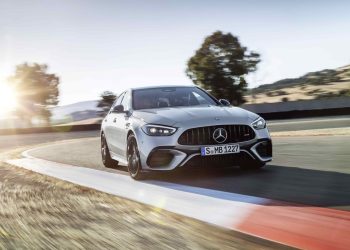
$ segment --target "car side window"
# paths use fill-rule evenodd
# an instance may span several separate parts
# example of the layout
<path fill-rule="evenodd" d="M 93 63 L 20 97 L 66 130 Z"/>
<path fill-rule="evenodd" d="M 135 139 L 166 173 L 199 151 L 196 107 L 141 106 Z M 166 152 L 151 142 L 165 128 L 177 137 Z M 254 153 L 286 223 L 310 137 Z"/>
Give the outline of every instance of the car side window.
<path fill-rule="evenodd" d="M 126 92 L 123 99 L 121 103 L 121 105 L 123 105 L 125 111 L 129 111 L 130 109 L 130 93 L 128 92 Z"/>
<path fill-rule="evenodd" d="M 207 104 L 207 101 L 201 96 L 197 93 L 196 92 L 192 92 L 193 96 L 200 105 Z"/>

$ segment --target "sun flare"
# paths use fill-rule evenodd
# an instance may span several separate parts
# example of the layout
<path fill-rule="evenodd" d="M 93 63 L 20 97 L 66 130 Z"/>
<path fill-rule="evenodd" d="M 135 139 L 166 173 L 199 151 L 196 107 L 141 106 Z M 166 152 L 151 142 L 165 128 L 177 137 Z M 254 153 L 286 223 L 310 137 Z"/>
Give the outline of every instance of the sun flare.
<path fill-rule="evenodd" d="M 15 90 L 6 84 L 4 83 L 0 83 L 0 117 L 3 117 L 7 115 L 12 111 L 14 111 L 17 105 L 17 99 Z"/>

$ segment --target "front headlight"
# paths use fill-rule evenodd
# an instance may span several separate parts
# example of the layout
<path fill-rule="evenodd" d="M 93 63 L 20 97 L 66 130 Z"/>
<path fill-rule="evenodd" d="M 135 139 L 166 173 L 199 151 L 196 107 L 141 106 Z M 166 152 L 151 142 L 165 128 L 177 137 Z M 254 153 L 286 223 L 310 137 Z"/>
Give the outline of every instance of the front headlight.
<path fill-rule="evenodd" d="M 252 124 L 253 128 L 259 130 L 259 129 L 263 129 L 266 128 L 266 122 L 263 118 L 259 117 L 259 118 L 255 120 Z"/>
<path fill-rule="evenodd" d="M 147 124 L 141 127 L 144 132 L 148 135 L 153 136 L 169 136 L 175 133 L 177 129 L 177 128 L 170 127 L 166 126 L 158 125 Z"/>

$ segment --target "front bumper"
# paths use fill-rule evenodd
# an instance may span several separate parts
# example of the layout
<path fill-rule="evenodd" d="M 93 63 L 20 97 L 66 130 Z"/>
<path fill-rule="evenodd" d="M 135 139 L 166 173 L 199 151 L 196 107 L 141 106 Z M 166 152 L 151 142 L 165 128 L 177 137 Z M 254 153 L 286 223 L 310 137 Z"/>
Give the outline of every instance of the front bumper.
<path fill-rule="evenodd" d="M 200 165 L 207 166 L 219 164 L 222 166 L 230 166 L 239 165 L 248 160 L 252 160 L 262 162 L 267 162 L 272 160 L 272 144 L 270 139 L 265 139 L 261 140 L 255 140 L 254 142 L 244 143 L 240 143 L 240 153 L 223 155 L 201 156 L 201 146 L 192 147 L 191 149 L 177 146 L 173 147 L 168 147 L 166 146 L 154 148 L 146 159 L 147 168 L 155 170 L 171 170 L 178 167 L 184 167 Z"/>
<path fill-rule="evenodd" d="M 179 129 L 174 135 L 170 136 L 153 137 L 145 135 L 142 131 L 137 134 L 141 162 L 144 169 L 159 170 L 171 170 L 180 167 L 186 167 L 195 164 L 206 165 L 215 164 L 215 165 L 219 164 L 224 166 L 229 165 L 233 166 L 238 165 L 245 160 L 252 160 L 262 162 L 267 162 L 272 160 L 272 143 L 267 129 L 255 131 L 256 135 L 254 139 L 247 141 L 238 143 L 240 146 L 240 153 L 236 154 L 209 156 L 201 156 L 201 147 L 206 146 L 207 145 L 179 145 L 177 140 L 184 130 Z"/>

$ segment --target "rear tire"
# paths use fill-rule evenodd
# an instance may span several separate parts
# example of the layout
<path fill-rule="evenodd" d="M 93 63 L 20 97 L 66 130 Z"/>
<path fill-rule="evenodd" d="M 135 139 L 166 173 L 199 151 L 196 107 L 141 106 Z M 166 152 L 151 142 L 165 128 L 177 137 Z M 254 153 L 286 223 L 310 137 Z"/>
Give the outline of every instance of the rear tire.
<path fill-rule="evenodd" d="M 131 177 L 136 180 L 140 180 L 146 178 L 145 173 L 142 169 L 142 165 L 140 157 L 136 139 L 134 135 L 132 134 L 128 137 L 127 144 L 127 153 L 128 167 L 128 171 Z"/>
<path fill-rule="evenodd" d="M 110 153 L 106 139 L 104 134 L 102 134 L 101 137 L 101 151 L 102 161 L 105 167 L 110 168 L 117 167 L 118 165 L 118 161 L 113 160 L 110 155 Z"/>

